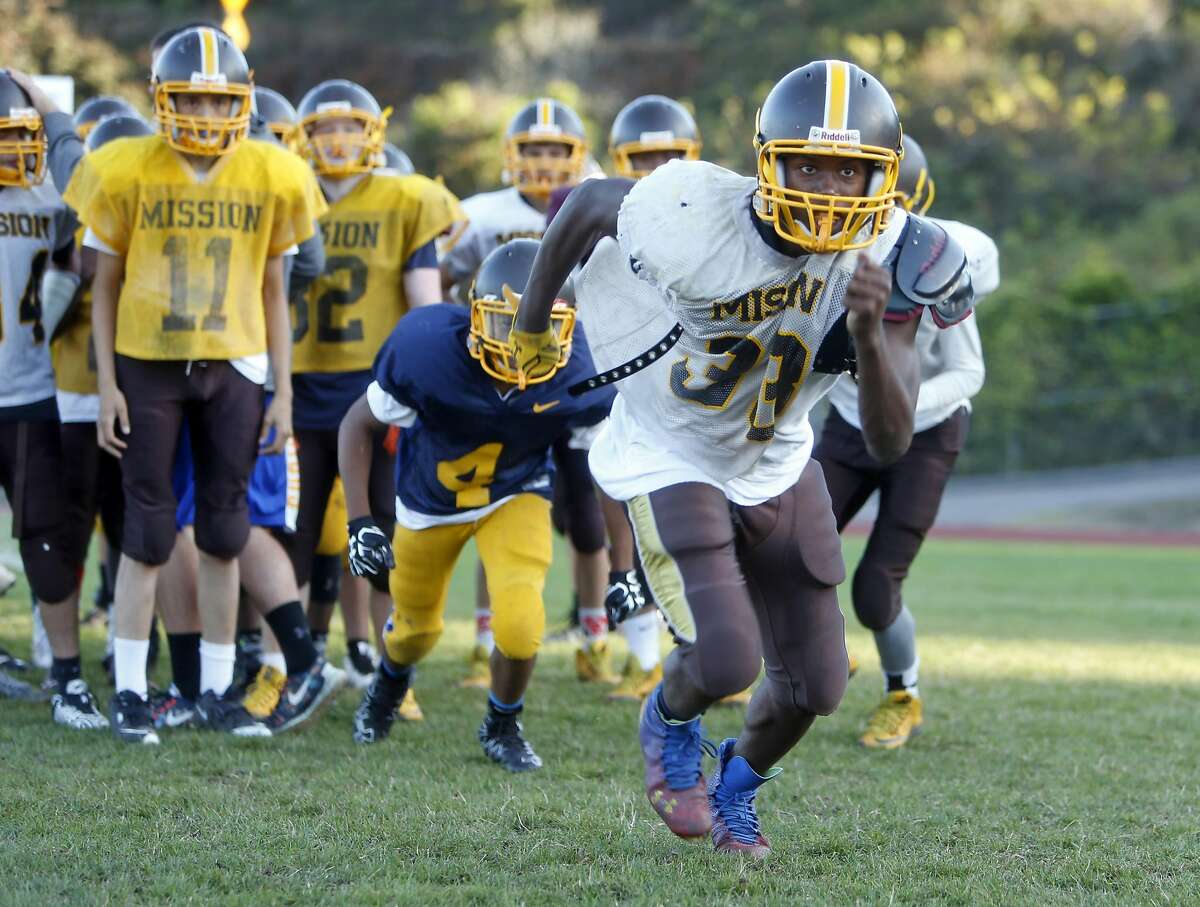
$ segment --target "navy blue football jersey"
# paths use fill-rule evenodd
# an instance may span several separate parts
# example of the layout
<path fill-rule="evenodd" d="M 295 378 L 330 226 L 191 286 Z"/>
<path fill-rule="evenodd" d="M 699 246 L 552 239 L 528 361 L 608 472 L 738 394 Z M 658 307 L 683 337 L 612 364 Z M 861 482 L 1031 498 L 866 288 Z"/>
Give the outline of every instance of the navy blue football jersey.
<path fill-rule="evenodd" d="M 446 516 L 480 508 L 522 491 L 551 496 L 553 468 L 549 449 L 556 439 L 573 428 L 598 424 L 608 415 L 615 392 L 609 387 L 572 398 L 566 388 L 595 373 L 584 333 L 577 324 L 569 362 L 549 381 L 502 393 L 467 350 L 469 309 L 445 303 L 416 309 L 400 320 L 375 360 L 374 379 L 392 398 L 418 412 L 416 423 L 401 431 L 397 450 L 396 479 L 398 500 L 408 509 L 433 516 Z"/>

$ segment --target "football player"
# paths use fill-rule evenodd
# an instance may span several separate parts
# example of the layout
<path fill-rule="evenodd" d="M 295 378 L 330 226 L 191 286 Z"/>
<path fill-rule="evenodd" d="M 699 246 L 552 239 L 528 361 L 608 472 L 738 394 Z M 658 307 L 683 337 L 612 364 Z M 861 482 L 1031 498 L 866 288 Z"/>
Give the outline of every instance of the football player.
<path fill-rule="evenodd" d="M 540 98 L 523 107 L 510 121 L 504 137 L 505 179 L 510 185 L 506 188 L 473 196 L 462 204 L 470 223 L 442 260 L 443 285 L 459 298 L 483 259 L 501 243 L 516 237 L 541 238 L 551 194 L 577 184 L 584 176 L 590 158 L 584 124 L 571 108 L 554 99 Z M 603 601 L 608 570 L 603 520 L 586 467 L 586 452 L 571 448 L 565 438 L 556 446 L 557 496 L 562 504 L 555 512 L 559 527 L 567 529 L 572 548 L 576 603 L 572 611 L 583 632 L 584 644 L 576 653 L 577 676 L 582 680 L 616 683 L 618 678 L 611 671 L 606 639 L 608 627 Z M 464 685 L 487 688 L 489 655 L 493 645 L 490 611 L 483 574 L 476 572 L 476 644 L 470 656 L 470 674 Z"/>
<path fill-rule="evenodd" d="M 802 66 L 777 82 L 760 107 L 756 129 L 757 177 L 744 177 L 702 161 L 671 161 L 639 181 L 589 181 L 573 193 L 543 241 L 511 337 L 521 372 L 530 379 L 551 372 L 560 354 L 549 318 L 558 288 L 585 251 L 593 249 L 576 282 L 576 300 L 602 372 L 593 385 L 623 377 L 611 415 L 590 453 L 591 472 L 608 495 L 626 502 L 650 588 L 681 644 L 664 664 L 664 681 L 644 703 L 639 731 L 649 799 L 668 827 L 683 837 L 711 833 L 716 850 L 763 856 L 770 850 L 755 811 L 755 794 L 816 719 L 835 710 L 847 684 L 848 664 L 835 587 L 845 578 L 839 540 L 820 466 L 811 460 L 812 434 L 806 414 L 844 369 L 853 339 L 864 441 L 879 460 L 894 461 L 909 447 L 918 379 L 916 328 L 927 305 L 941 323 L 954 323 L 969 314 L 972 292 L 961 248 L 936 225 L 895 207 L 901 147 L 901 125 L 889 93 L 874 77 L 852 64 L 831 59 Z M 701 715 L 714 701 L 750 686 L 765 659 L 767 674 L 752 696 L 741 733 L 716 746 L 716 766 L 707 788 L 702 771 Z"/>
<path fill-rule="evenodd" d="M 253 94 L 254 116 L 263 122 L 272 135 L 285 147 L 294 152 L 300 152 L 300 139 L 297 112 L 293 105 L 279 92 L 261 85 L 256 85 Z"/>
<path fill-rule="evenodd" d="M 308 585 L 326 506 L 337 474 L 337 428 L 344 414 L 370 383 L 373 359 L 394 325 L 410 310 L 442 301 L 435 239 L 462 217 L 457 200 L 442 186 L 422 176 L 399 176 L 372 172 L 382 145 L 387 115 L 366 88 L 345 80 L 328 80 L 309 90 L 298 106 L 304 152 L 331 207 L 320 220 L 327 266 L 304 297 L 293 295 L 295 416 L 301 480 L 297 529 L 287 542 L 299 584 Z M 379 524 L 390 529 L 393 519 L 394 477 L 380 433 L 370 486 L 373 511 Z M 353 679 L 371 644 L 365 635 L 349 637 L 346 666 Z M 377 636 L 391 607 L 385 592 L 370 595 Z M 350 615 L 347 624 L 367 628 L 366 615 Z M 354 599 L 343 600 L 344 610 Z"/>
<path fill-rule="evenodd" d="M 113 116 L 132 117 L 141 117 L 140 113 L 125 99 L 115 96 L 97 96 L 84 101 L 75 112 L 72 118 L 74 127 L 80 139 L 86 141 L 93 129 L 103 120 Z"/>
<path fill-rule="evenodd" d="M 881 464 L 867 448 L 859 415 L 859 391 L 851 375 L 843 376 L 830 391 L 831 408 L 813 456 L 822 466 L 839 532 L 855 515 L 875 490 L 880 492 L 878 513 L 851 586 L 855 612 L 862 624 L 873 632 L 884 676 L 884 700 L 871 716 L 859 742 L 866 747 L 892 749 L 903 745 L 923 728 L 923 706 L 918 687 L 918 663 L 914 619 L 902 597 L 902 583 L 937 515 L 940 499 L 967 434 L 971 398 L 983 387 L 984 365 L 975 318 L 969 318 L 943 331 L 928 317 L 923 318 L 916 337 L 921 382 L 917 397 L 911 446 L 899 460 Z M 976 229 L 961 223 L 930 218 L 964 248 L 977 301 L 998 286 L 998 253 L 991 239 Z M 906 134 L 897 187 L 902 205 L 910 211 L 924 216 L 935 195 L 922 147 Z"/>
<path fill-rule="evenodd" d="M 385 629 L 380 666 L 354 717 L 354 740 L 371 744 L 386 737 L 412 678 L 413 666 L 432 649 L 440 635 L 451 573 L 464 544 L 473 537 L 483 563 L 494 614 L 489 703 L 478 735 L 487 756 L 515 773 L 536 769 L 543 763 L 523 736 L 519 716 L 544 629 L 543 587 L 551 558 L 550 492 L 551 484 L 550 447 L 566 431 L 586 431 L 605 417 L 612 400 L 602 392 L 594 398 L 569 396 L 567 386 L 592 373 L 592 363 L 581 333 L 574 333 L 574 311 L 562 304 L 550 315 L 557 353 L 554 364 L 527 383 L 517 370 L 506 343 L 537 247 L 536 240 L 518 239 L 506 243 L 487 256 L 469 292 L 470 308 L 447 305 L 425 308 L 406 317 L 389 337 L 376 362 L 373 382 L 348 413 L 340 429 L 339 453 L 345 484 L 352 570 L 390 588 L 395 607 Z M 370 514 L 368 489 L 376 431 L 388 424 L 402 426 L 396 463 L 396 525 L 392 543 Z"/>
<path fill-rule="evenodd" d="M 390 142 L 384 142 L 382 149 L 382 157 L 376 172 L 386 172 L 398 175 L 410 175 L 416 172 L 412 161 L 406 153 Z"/>
<path fill-rule="evenodd" d="M 99 251 L 93 287 L 93 328 L 101 406 L 98 427 L 101 447 L 121 458 L 126 507 L 116 601 L 114 731 L 120 739 L 138 743 L 158 743 L 146 697 L 145 655 L 157 574 L 175 544 L 175 503 L 169 475 L 182 423 L 188 421 L 196 473 L 201 693 L 196 709 L 203 726 L 243 736 L 270 735 L 229 692 L 234 667 L 238 556 L 249 538 L 247 483 L 260 443 L 274 432 L 266 451 L 280 451 L 291 434 L 291 360 L 282 254 L 310 236 L 324 205 L 298 158 L 268 143 L 245 141 L 250 122 L 251 77 L 245 58 L 226 35 L 201 26 L 176 33 L 155 56 L 151 77 L 159 135 L 112 143 L 80 161 L 66 194 L 88 228 L 85 244 Z M 262 387 L 269 369 L 274 372 L 275 394 L 264 418 Z"/>
<path fill-rule="evenodd" d="M 61 483 L 64 460 L 47 331 L 43 323 L 43 302 L 61 312 L 74 295 L 79 278 L 70 271 L 76 221 L 51 181 L 45 180 L 47 143 L 41 114 L 35 108 L 33 98 L 7 71 L 0 71 L 0 245 L 4 249 L 0 276 L 0 476 L 0 481 L 12 509 L 12 533 L 19 543 L 24 568 L 53 652 L 50 673 L 52 716 L 57 723 L 82 730 L 108 727 L 80 673 L 77 576 L 83 562 L 75 557 L 70 542 Z M 43 276 L 48 270 L 57 281 L 43 299 Z"/>

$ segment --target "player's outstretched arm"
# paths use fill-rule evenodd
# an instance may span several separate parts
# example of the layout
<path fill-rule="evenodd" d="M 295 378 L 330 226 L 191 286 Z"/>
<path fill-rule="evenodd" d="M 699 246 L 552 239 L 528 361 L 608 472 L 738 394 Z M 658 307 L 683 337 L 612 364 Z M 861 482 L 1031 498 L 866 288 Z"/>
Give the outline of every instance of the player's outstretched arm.
<path fill-rule="evenodd" d="M 628 179 L 585 180 L 572 192 L 543 237 L 533 264 L 529 281 L 520 303 L 514 326 L 514 333 L 540 334 L 549 330 L 551 308 L 572 270 L 603 236 L 616 236 L 618 214 L 623 200 L 635 183 Z"/>
<path fill-rule="evenodd" d="M 372 458 L 374 435 L 386 427 L 374 417 L 365 392 L 350 408 L 340 425 L 338 436 L 338 451 L 339 469 L 343 483 L 348 517 L 349 561 L 353 575 L 366 577 L 379 591 L 387 591 L 388 573 L 394 565 L 394 557 L 388 539 L 375 523 L 370 514 L 368 490 Z"/>
<path fill-rule="evenodd" d="M 844 304 L 848 311 L 847 326 L 856 347 L 859 412 L 865 443 L 871 455 L 882 463 L 892 462 L 905 454 L 911 442 L 920 374 L 915 338 L 920 319 L 914 318 L 900 322 L 886 321 L 882 318 L 891 294 L 893 276 L 891 271 L 860 256 L 856 271 L 847 289 Z"/>

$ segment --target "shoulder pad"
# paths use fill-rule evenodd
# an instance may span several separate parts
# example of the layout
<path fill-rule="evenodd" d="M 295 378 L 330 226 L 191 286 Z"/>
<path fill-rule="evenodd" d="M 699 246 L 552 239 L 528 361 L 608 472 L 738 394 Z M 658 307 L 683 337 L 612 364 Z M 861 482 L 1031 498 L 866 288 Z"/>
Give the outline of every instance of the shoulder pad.
<path fill-rule="evenodd" d="M 849 335 L 847 325 L 847 314 L 843 313 L 835 322 L 823 339 L 812 364 L 812 372 L 831 374 L 839 374 L 843 372 L 856 373 L 856 354 L 852 338 Z"/>
<path fill-rule="evenodd" d="M 885 317 L 891 320 L 905 320 L 919 315 L 921 306 L 930 308 L 935 321 L 941 328 L 956 323 L 968 315 L 973 305 L 974 295 L 965 251 L 941 226 L 926 218 L 910 214 L 903 233 L 889 257 L 894 273 L 893 289 Z"/>

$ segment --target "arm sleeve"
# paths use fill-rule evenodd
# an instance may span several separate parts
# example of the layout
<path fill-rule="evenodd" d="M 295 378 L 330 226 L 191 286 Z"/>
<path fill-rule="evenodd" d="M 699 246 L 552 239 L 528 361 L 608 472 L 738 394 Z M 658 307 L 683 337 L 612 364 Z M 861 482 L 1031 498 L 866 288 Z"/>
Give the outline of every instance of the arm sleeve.
<path fill-rule="evenodd" d="M 54 221 L 54 248 L 56 263 L 64 252 L 69 256 L 79 224 L 75 213 L 65 202 L 56 213 Z"/>
<path fill-rule="evenodd" d="M 368 404 L 374 417 L 382 423 L 404 427 L 409 427 L 415 422 L 417 414 L 415 409 L 399 401 L 381 386 L 377 381 L 373 381 L 367 388 L 367 396 Z"/>
<path fill-rule="evenodd" d="M 403 266 L 403 271 L 407 272 L 419 268 L 438 268 L 438 262 L 436 242 L 432 240 L 411 253 Z"/>
<path fill-rule="evenodd" d="M 67 113 L 57 112 L 46 116 L 43 121 L 48 145 L 47 162 L 54 183 L 62 192 L 69 183 L 75 168 L 84 155 L 84 144 L 75 131 L 72 119 Z"/>
<path fill-rule="evenodd" d="M 939 332 L 937 338 L 944 365 L 937 374 L 920 384 L 917 403 L 917 418 L 921 413 L 936 411 L 973 397 L 983 386 L 985 374 L 980 338 L 975 318 L 969 318 Z"/>

